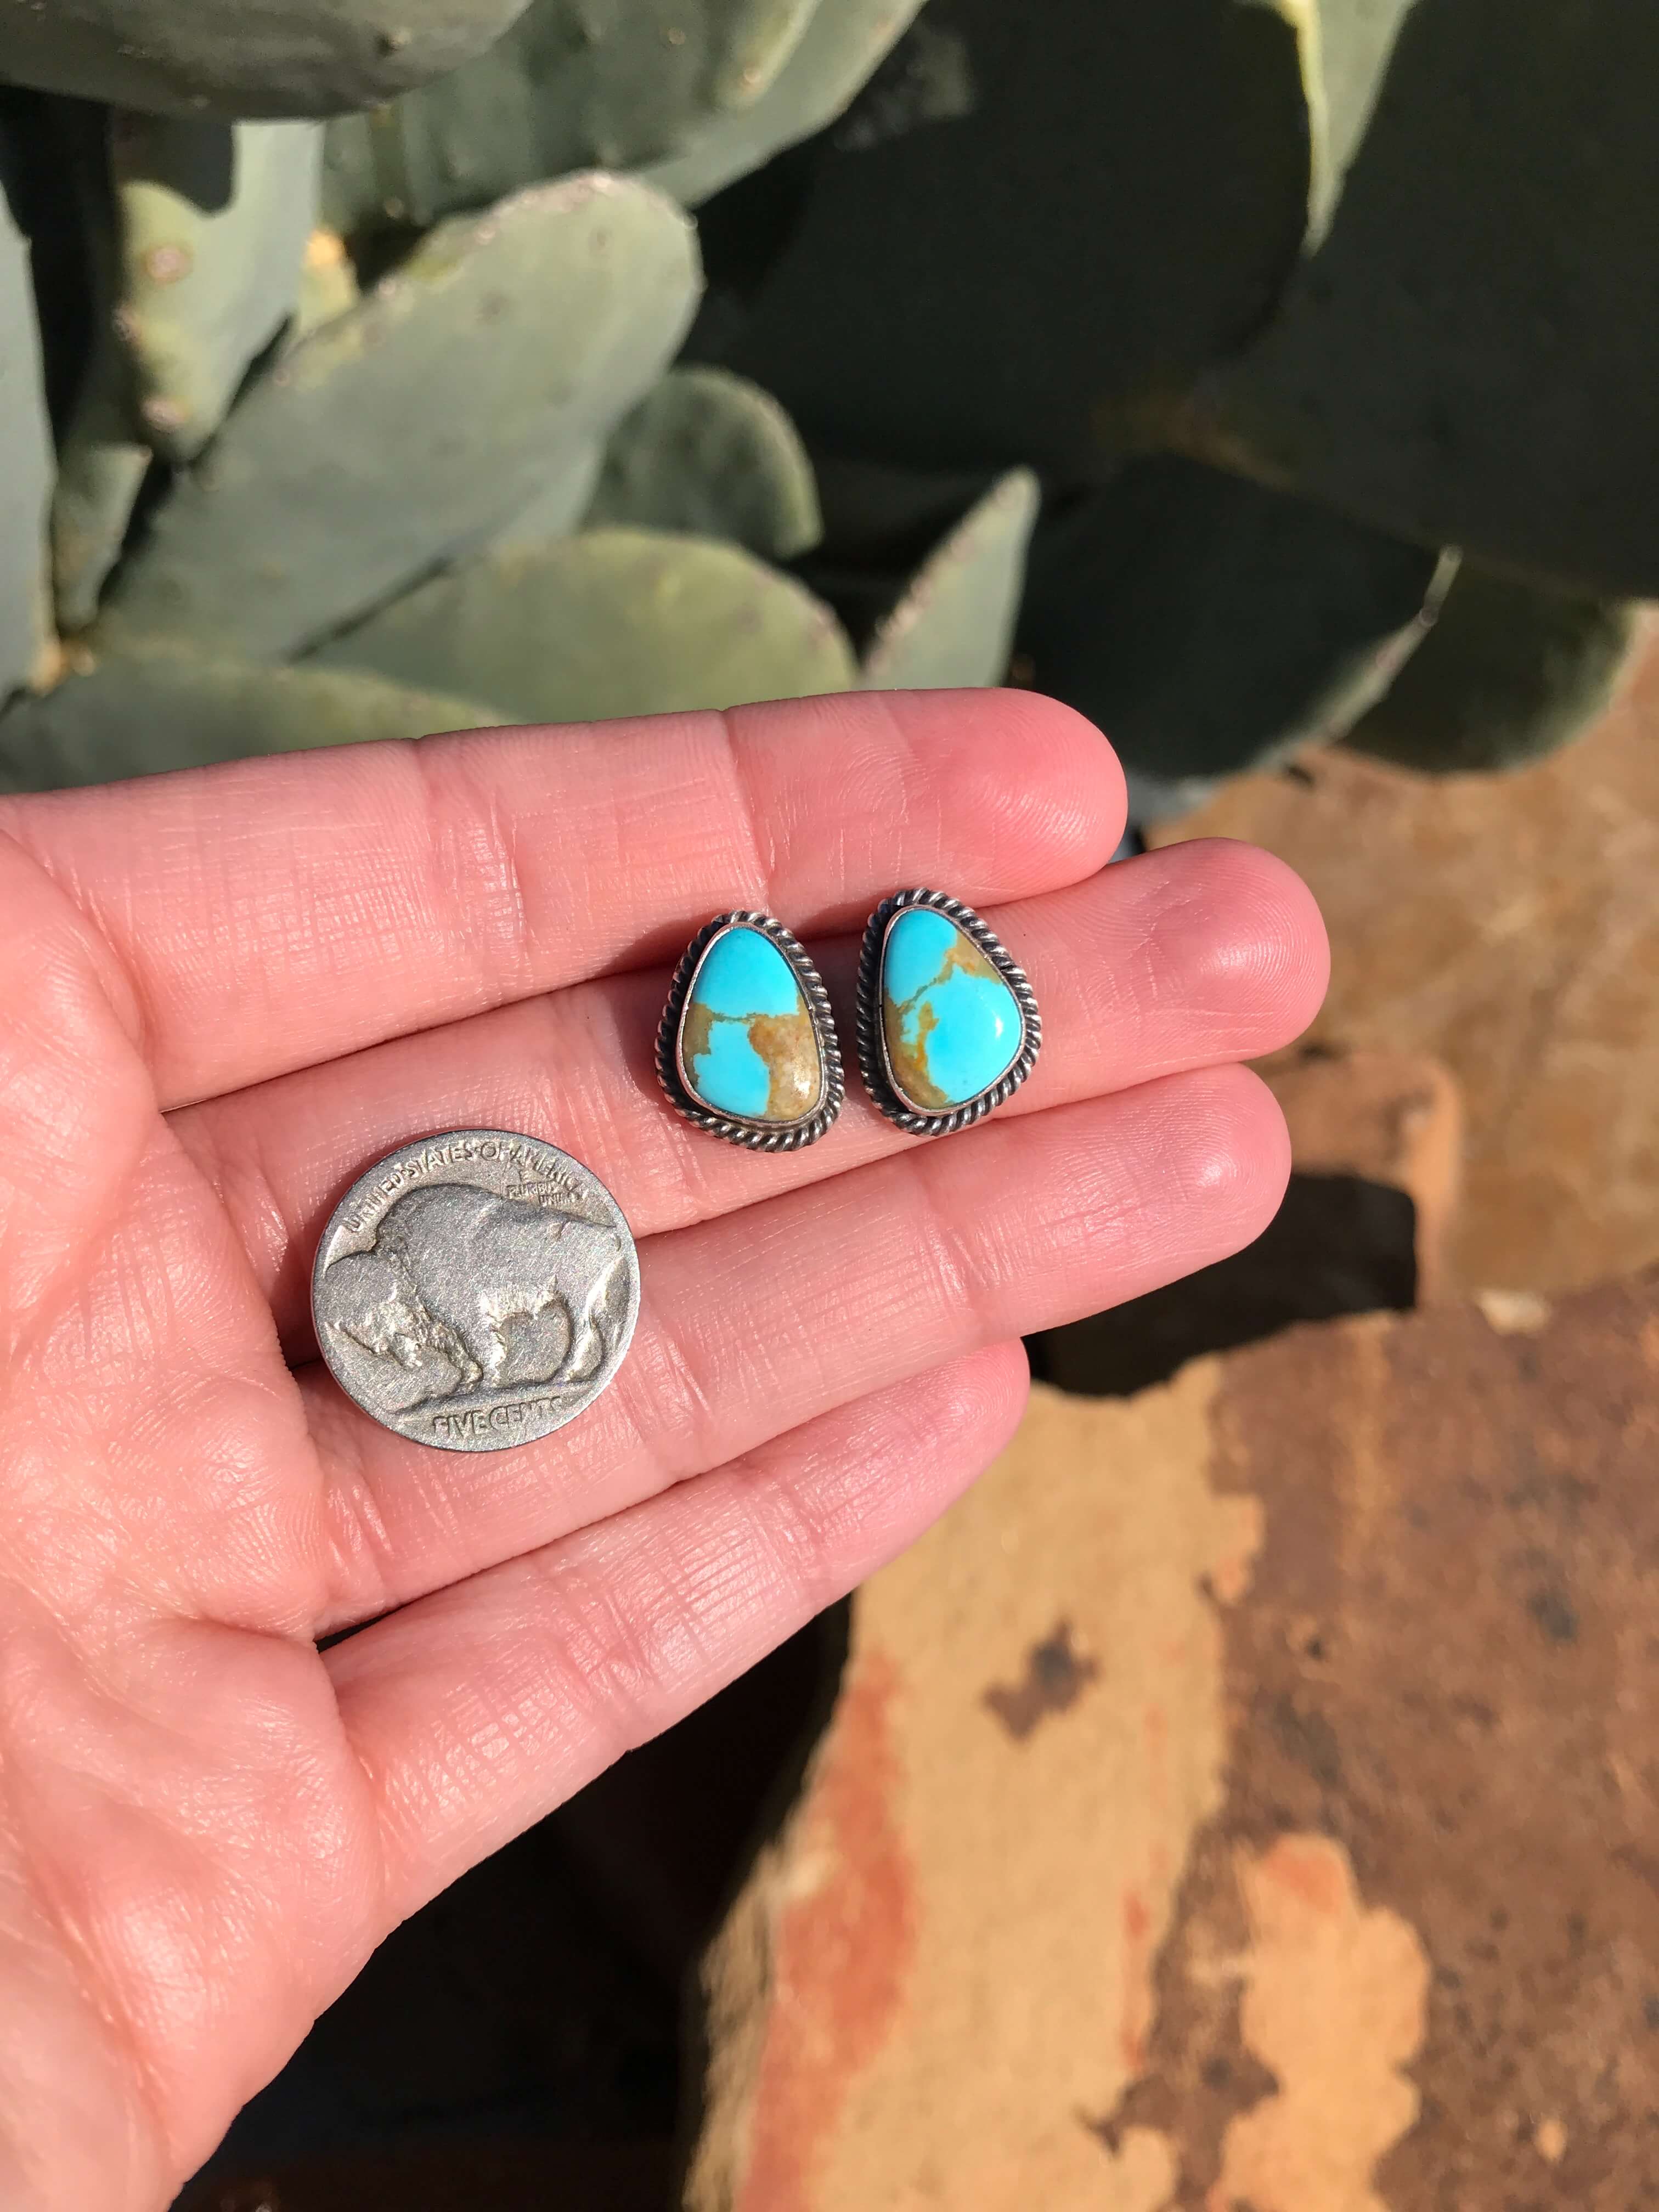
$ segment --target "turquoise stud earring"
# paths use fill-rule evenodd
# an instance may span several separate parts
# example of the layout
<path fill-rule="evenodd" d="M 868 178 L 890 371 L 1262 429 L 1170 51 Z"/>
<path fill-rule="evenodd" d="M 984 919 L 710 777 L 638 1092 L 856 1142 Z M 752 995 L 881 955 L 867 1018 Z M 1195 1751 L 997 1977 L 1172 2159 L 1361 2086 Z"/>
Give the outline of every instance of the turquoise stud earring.
<path fill-rule="evenodd" d="M 817 1140 L 834 1121 L 845 1097 L 842 1060 L 824 984 L 800 944 L 781 922 L 757 912 L 736 911 L 717 916 L 694 937 L 677 970 L 657 1036 L 657 1066 L 663 1089 L 676 1110 L 701 1129 L 755 1150 L 773 1152 L 798 1148 Z"/>
<path fill-rule="evenodd" d="M 984 921 L 963 902 L 940 893 L 915 888 L 890 896 L 872 915 L 865 933 L 859 975 L 858 1030 L 860 1066 L 866 1087 L 878 1109 L 907 1133 L 921 1135 L 950 1134 L 979 1120 L 1005 1103 L 1029 1075 L 1041 1045 L 1041 1017 L 1030 981 Z"/>

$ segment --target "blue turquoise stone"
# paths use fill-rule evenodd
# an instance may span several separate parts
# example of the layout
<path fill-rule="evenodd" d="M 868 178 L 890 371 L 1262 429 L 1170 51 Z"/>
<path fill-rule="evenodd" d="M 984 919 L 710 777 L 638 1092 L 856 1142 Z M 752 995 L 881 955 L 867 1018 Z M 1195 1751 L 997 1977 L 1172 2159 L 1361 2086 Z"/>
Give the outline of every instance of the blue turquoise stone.
<path fill-rule="evenodd" d="M 688 993 L 679 1037 L 679 1072 L 690 1094 L 713 1111 L 743 1121 L 787 1124 L 815 1112 L 824 1092 L 823 1061 L 816 1031 L 795 971 L 777 945 L 763 932 L 736 924 L 716 937 L 703 955 Z"/>
<path fill-rule="evenodd" d="M 938 909 L 917 906 L 902 910 L 889 927 L 883 953 L 881 988 L 887 1063 L 895 1087 L 908 1106 L 921 1113 L 944 1113 L 970 1102 L 994 1085 L 1018 1057 L 1025 1026 L 1018 999 L 995 965 L 965 932 Z"/>

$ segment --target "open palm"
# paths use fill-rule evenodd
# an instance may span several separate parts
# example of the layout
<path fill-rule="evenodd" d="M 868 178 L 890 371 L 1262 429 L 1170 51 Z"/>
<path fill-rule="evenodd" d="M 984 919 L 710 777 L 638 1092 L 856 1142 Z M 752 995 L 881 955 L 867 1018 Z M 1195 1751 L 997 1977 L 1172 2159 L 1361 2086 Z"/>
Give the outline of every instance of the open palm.
<path fill-rule="evenodd" d="M 457 1875 L 744 1668 L 915 1535 L 1007 1439 L 1025 1388 L 1019 1335 L 1151 1288 L 1250 1239 L 1274 1211 L 1287 1161 L 1272 1099 L 1236 1061 L 1285 1042 L 1311 1016 L 1325 980 L 1321 926 L 1296 879 L 1249 848 L 1194 843 L 1102 872 L 1121 827 L 1121 781 L 1104 741 L 1068 712 L 1025 694 L 911 694 L 328 752 L 0 804 L 0 2200 L 13 2212 L 146 2212 L 163 2204 L 392 1926 Z M 608 1395 L 544 1443 L 486 1456 L 431 1451 L 374 1425 L 343 1397 L 318 1360 L 305 1291 L 313 1243 L 339 1192 L 376 1156 L 416 1134 L 459 1126 L 520 1128 L 574 1152 L 611 1185 L 640 1237 L 644 1304 L 632 1353 Z M 887 890 L 921 883 L 982 908 L 1039 992 L 1048 1041 L 1033 1079 L 995 1120 L 938 1142 L 905 1139 L 855 1094 L 830 1135 L 806 1152 L 759 1158 L 688 1129 L 656 1091 L 651 1040 L 674 955 L 713 911 L 759 907 L 807 935 L 843 1008 L 859 922 Z"/>

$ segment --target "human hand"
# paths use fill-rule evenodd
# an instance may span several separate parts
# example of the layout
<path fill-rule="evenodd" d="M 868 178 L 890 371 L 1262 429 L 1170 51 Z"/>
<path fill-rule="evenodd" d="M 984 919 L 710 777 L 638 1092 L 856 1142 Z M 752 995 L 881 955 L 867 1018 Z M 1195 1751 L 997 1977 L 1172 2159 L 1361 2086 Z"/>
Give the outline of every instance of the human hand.
<path fill-rule="evenodd" d="M 1284 1126 L 1266 1089 L 1234 1063 L 1288 1042 L 1315 1012 L 1325 981 L 1324 937 L 1310 896 L 1280 865 L 1244 846 L 1194 842 L 1101 872 L 1122 825 L 1122 782 L 1107 745 L 1068 711 L 1028 694 L 849 696 L 550 732 L 508 731 L 267 761 L 0 804 L 0 2201 L 12 2212 L 155 2212 L 392 1927 L 461 1873 L 745 1668 L 918 1534 L 1008 1439 L 1026 1387 L 1019 1335 L 1135 1295 L 1237 1249 L 1272 1217 L 1288 1169 Z M 484 1456 L 431 1450 L 376 1426 L 344 1398 L 318 1359 L 307 1300 L 311 1252 L 339 1192 L 381 1152 L 427 1131 L 479 1125 L 526 1130 L 574 1152 L 611 1186 L 640 1237 L 644 1305 L 631 1354 L 605 1396 L 544 1442 Z M 907 1139 L 851 1089 L 841 1121 L 810 1151 L 760 1158 L 691 1130 L 660 1099 L 651 1052 L 670 966 L 713 911 L 766 908 L 806 938 L 842 1008 L 860 922 L 886 891 L 926 882 L 982 909 L 1038 991 L 1046 1042 L 1033 1077 L 997 1117 L 951 1139 Z"/>

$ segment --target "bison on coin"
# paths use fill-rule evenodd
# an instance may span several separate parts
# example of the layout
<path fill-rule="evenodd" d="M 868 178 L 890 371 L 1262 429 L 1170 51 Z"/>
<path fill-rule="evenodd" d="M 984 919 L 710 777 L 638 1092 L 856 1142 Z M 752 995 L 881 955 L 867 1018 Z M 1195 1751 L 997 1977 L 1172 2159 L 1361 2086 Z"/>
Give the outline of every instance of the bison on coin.
<path fill-rule="evenodd" d="M 604 1311 L 623 1251 L 616 1231 L 516 1198 L 499 1196 L 467 1184 L 434 1184 L 410 1191 L 395 1201 L 380 1221 L 372 1255 L 393 1268 L 432 1326 L 428 1340 L 459 1354 L 461 1389 L 498 1385 L 508 1358 L 510 1325 L 556 1308 L 569 1324 L 569 1344 L 555 1382 L 571 1384 L 592 1378 L 605 1359 Z M 344 1257 L 325 1271 L 325 1285 L 347 1263 Z"/>
<path fill-rule="evenodd" d="M 429 1323 L 416 1305 L 412 1292 L 397 1267 L 374 1251 L 343 1255 L 326 1269 L 324 1308 L 319 1316 L 362 1349 L 380 1358 L 395 1358 L 404 1368 L 414 1371 L 430 1339 Z"/>

